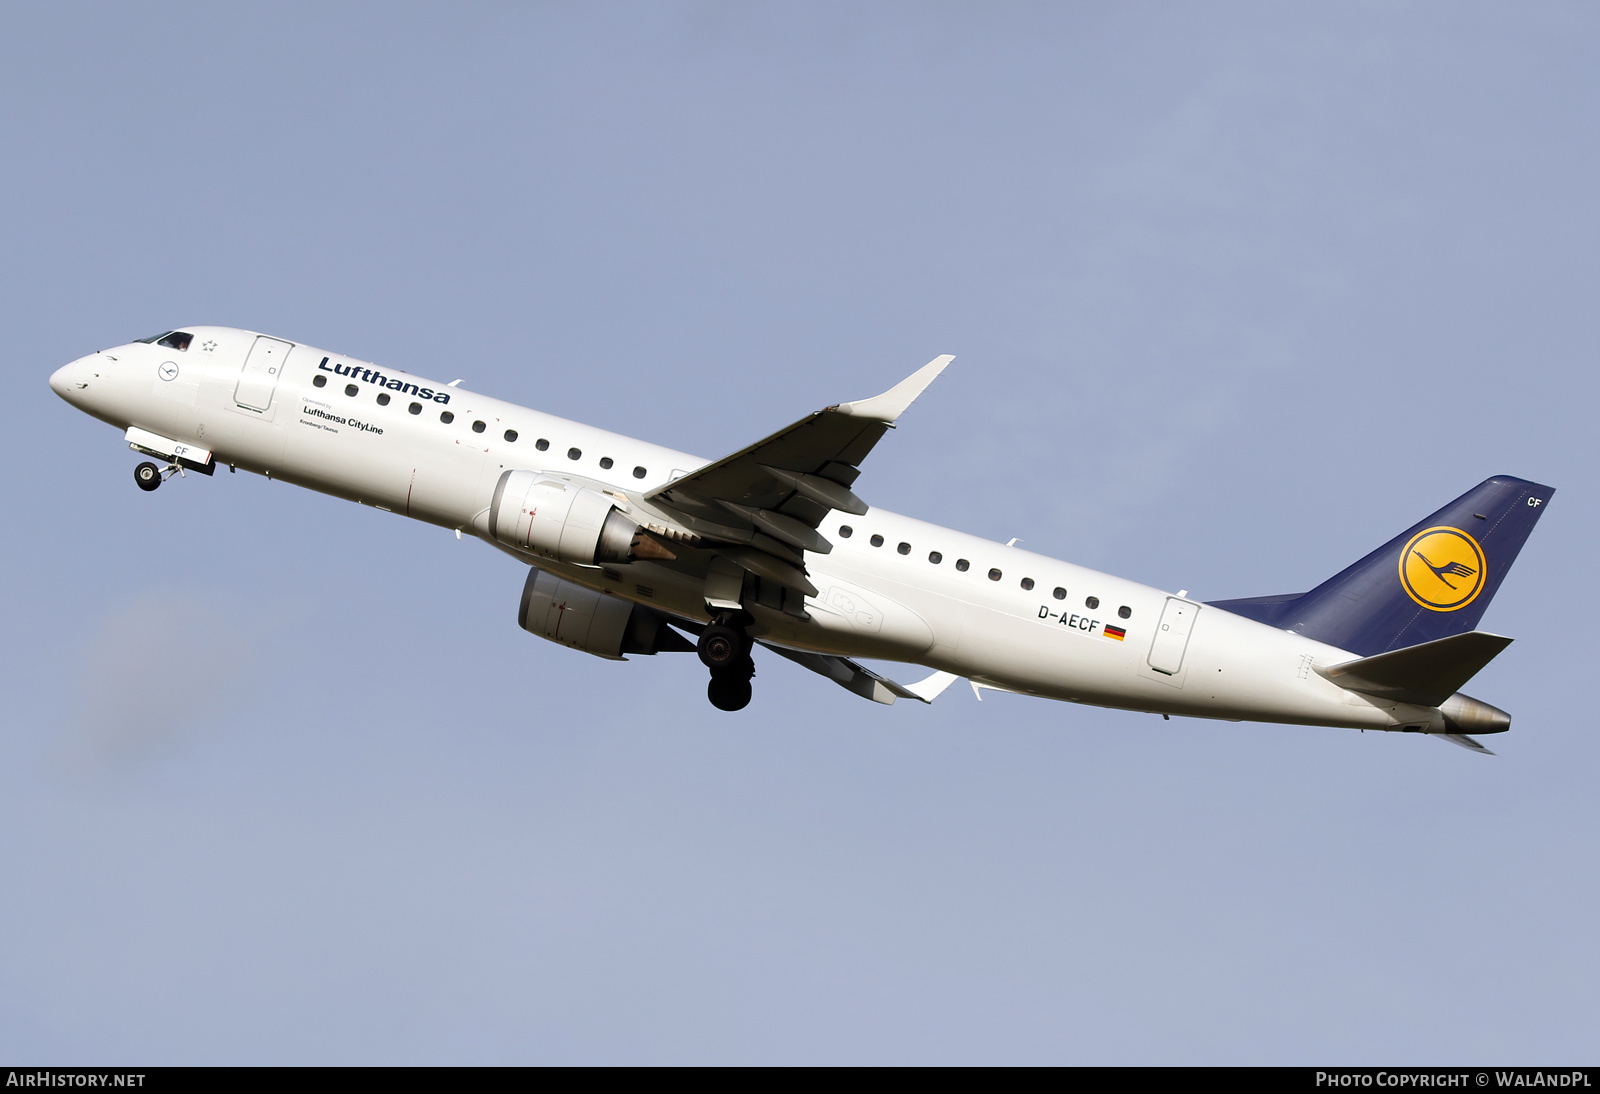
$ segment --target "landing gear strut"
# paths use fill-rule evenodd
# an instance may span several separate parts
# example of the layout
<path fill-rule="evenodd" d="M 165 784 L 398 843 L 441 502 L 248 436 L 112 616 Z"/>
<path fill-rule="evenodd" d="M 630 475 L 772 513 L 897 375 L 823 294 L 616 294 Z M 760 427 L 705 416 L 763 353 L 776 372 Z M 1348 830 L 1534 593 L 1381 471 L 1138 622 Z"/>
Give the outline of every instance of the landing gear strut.
<path fill-rule="evenodd" d="M 751 641 L 744 629 L 727 616 L 721 616 L 701 634 L 697 644 L 697 654 L 712 674 L 707 691 L 709 701 L 720 710 L 737 711 L 748 705 L 752 696 L 751 679 L 754 674 L 754 664 L 749 655 Z"/>

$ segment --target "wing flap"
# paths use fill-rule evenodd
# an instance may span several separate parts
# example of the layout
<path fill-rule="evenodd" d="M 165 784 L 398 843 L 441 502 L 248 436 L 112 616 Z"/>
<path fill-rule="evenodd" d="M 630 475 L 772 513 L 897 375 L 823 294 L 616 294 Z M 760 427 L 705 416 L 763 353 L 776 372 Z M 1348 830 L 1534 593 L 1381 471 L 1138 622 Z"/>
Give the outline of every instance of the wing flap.
<path fill-rule="evenodd" d="M 870 508 L 846 486 L 821 476 L 794 472 L 764 464 L 762 468 L 775 478 L 794 487 L 799 495 L 828 509 L 833 509 L 856 515 L 864 515 Z"/>
<path fill-rule="evenodd" d="M 816 597 L 820 592 L 810 581 L 802 569 L 776 556 L 770 552 L 752 548 L 738 547 L 728 547 L 718 549 L 718 554 L 724 556 L 755 575 L 795 590 L 808 597 Z"/>

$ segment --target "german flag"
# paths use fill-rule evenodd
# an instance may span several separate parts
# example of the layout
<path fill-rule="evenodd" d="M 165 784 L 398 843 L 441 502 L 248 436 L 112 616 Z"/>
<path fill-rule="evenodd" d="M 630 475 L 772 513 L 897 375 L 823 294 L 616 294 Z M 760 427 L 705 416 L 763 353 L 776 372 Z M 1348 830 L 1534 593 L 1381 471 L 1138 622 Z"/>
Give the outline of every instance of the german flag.
<path fill-rule="evenodd" d="M 1123 641 L 1125 637 L 1125 629 L 1108 624 L 1104 627 L 1103 632 L 1106 637 L 1119 641 Z"/>

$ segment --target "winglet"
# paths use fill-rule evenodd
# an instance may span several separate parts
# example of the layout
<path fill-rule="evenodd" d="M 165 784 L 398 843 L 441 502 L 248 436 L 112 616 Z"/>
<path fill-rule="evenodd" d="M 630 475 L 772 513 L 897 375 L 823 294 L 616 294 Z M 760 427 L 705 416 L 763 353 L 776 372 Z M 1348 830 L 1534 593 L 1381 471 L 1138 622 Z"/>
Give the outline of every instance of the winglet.
<path fill-rule="evenodd" d="M 925 703 L 931 703 L 958 678 L 955 674 L 939 671 L 917 683 L 902 686 L 903 690 Z"/>
<path fill-rule="evenodd" d="M 839 404 L 829 409 L 842 414 L 874 419 L 892 424 L 932 382 L 954 358 L 953 355 L 941 355 L 921 368 L 885 393 L 868 399 Z"/>

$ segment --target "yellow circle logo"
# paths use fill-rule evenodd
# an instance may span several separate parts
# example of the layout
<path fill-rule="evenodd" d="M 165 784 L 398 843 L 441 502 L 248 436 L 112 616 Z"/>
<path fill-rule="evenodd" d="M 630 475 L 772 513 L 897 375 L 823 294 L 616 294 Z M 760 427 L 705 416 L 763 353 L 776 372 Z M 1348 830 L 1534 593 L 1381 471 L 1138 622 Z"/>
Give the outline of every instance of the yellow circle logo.
<path fill-rule="evenodd" d="M 1485 567 L 1484 553 L 1478 543 L 1464 531 L 1451 527 L 1434 527 L 1420 532 L 1408 542 L 1400 556 L 1399 577 L 1406 592 L 1418 604 L 1433 611 L 1451 611 L 1464 607 L 1476 597 L 1483 584 Z"/>

